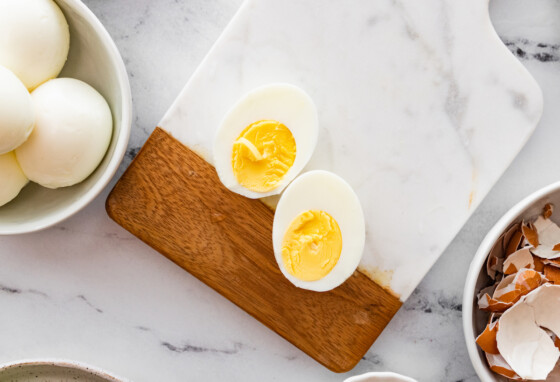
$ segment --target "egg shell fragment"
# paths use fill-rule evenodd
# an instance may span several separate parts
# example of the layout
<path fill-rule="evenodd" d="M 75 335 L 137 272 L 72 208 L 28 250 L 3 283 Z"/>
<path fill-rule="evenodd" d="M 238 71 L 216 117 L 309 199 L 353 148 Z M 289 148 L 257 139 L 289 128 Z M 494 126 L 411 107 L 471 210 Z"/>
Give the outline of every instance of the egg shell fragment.
<path fill-rule="evenodd" d="M 545 276 L 551 283 L 556 285 L 560 285 L 560 268 L 550 265 L 546 265 L 544 268 L 544 272 Z"/>
<path fill-rule="evenodd" d="M 507 255 L 514 252 L 518 247 L 522 237 L 522 234 L 520 230 L 520 224 L 514 224 L 504 232 L 496 242 L 491 250 L 486 263 L 487 273 L 493 280 L 496 278 L 496 274 L 501 272 L 503 267 L 503 263 Z"/>
<path fill-rule="evenodd" d="M 500 318 L 499 322 L 500 328 L 497 334 L 498 349 L 505 360 L 520 377 L 526 379 L 546 379 L 548 375 L 554 368 L 560 356 L 560 352 L 550 335 L 540 327 L 546 328 L 558 335 L 560 328 L 560 286 L 545 284 L 522 298 L 511 308 L 506 311 Z"/>
<path fill-rule="evenodd" d="M 523 236 L 521 230 L 516 228 L 515 231 L 505 249 L 505 256 L 507 257 L 517 251 L 522 240 Z"/>
<path fill-rule="evenodd" d="M 495 280 L 497 272 L 502 269 L 504 258 L 504 253 L 503 246 L 504 236 L 502 235 L 497 241 L 492 248 L 489 254 L 486 264 L 487 273 L 491 279 Z"/>
<path fill-rule="evenodd" d="M 497 354 L 485 353 L 487 360 L 491 370 L 498 374 L 513 380 L 521 380 L 521 378 L 513 371 L 511 367 L 501 355 Z"/>
<path fill-rule="evenodd" d="M 542 274 L 530 269 L 522 269 L 515 274 L 505 277 L 497 286 L 492 298 L 505 303 L 516 303 L 522 296 L 527 294 L 541 285 L 546 281 Z"/>
<path fill-rule="evenodd" d="M 539 241 L 538 234 L 535 228 L 531 225 L 527 225 L 524 223 L 522 223 L 522 232 L 526 242 L 533 247 L 537 247 L 539 245 Z"/>
<path fill-rule="evenodd" d="M 536 271 L 541 273 L 544 271 L 544 267 L 545 265 L 543 259 L 540 258 L 540 257 L 533 255 L 534 269 Z"/>
<path fill-rule="evenodd" d="M 492 354 L 500 354 L 497 345 L 497 334 L 499 327 L 498 321 L 495 321 L 488 324 L 483 332 L 477 337 L 476 342 L 484 352 Z"/>
<path fill-rule="evenodd" d="M 504 274 L 508 275 L 516 273 L 520 270 L 524 268 L 534 269 L 534 262 L 533 257 L 529 248 L 525 247 L 509 255 L 504 262 L 503 265 Z"/>
<path fill-rule="evenodd" d="M 80 80 L 67 78 L 59 78 L 49 81 L 39 87 L 31 94 L 36 112 L 36 126 L 27 141 L 16 149 L 16 155 L 23 171 L 30 180 L 48 188 L 54 188 L 70 186 L 82 181 L 94 171 L 103 158 L 109 145 L 112 133 L 112 117 L 110 108 L 104 98 L 93 88 Z"/>
<path fill-rule="evenodd" d="M 557 246 L 560 242 L 560 227 L 550 219 L 546 219 L 541 216 L 533 223 L 537 238 L 536 241 L 537 245 L 532 244 L 533 248 L 532 253 L 544 259 L 551 259 L 560 258 L 560 248 Z"/>
<path fill-rule="evenodd" d="M 552 216 L 554 209 L 554 205 L 550 203 L 547 203 L 543 208 L 543 210 L 542 215 L 544 219 L 548 219 Z"/>
<path fill-rule="evenodd" d="M 507 257 L 507 250 L 510 245 L 512 245 L 512 241 L 514 241 L 515 235 L 519 233 L 520 229 L 520 225 L 519 224 L 515 224 L 509 228 L 503 235 L 503 239 L 502 244 L 503 250 Z"/>
<path fill-rule="evenodd" d="M 277 206 L 273 224 L 273 244 L 276 260 L 284 276 L 297 287 L 320 292 L 333 289 L 343 283 L 356 269 L 362 257 L 365 241 L 365 222 L 360 202 L 357 196 L 349 184 L 337 175 L 327 171 L 315 170 L 303 174 L 290 184 L 281 197 Z M 282 246 L 285 233 L 293 220 L 301 213 L 310 210 L 319 210 L 327 212 L 335 219 L 339 226 L 342 236 L 342 249 L 339 260 L 332 270 L 324 277 L 315 281 L 303 281 L 290 274 L 285 267 L 282 258 Z"/>
<path fill-rule="evenodd" d="M 0 64 L 11 69 L 30 91 L 47 80 L 57 77 L 65 64 L 68 54 L 70 42 L 69 26 L 62 12 L 53 0 L 1 0 L 0 5 Z"/>
<path fill-rule="evenodd" d="M 301 89 L 291 84 L 278 83 L 263 86 L 255 89 L 244 96 L 226 113 L 215 136 L 213 150 L 215 166 L 221 182 L 232 191 L 252 199 L 279 194 L 303 169 L 310 159 L 317 143 L 318 137 L 318 118 L 316 108 L 310 96 Z M 265 192 L 256 192 L 248 189 L 239 184 L 235 176 L 232 166 L 232 155 L 234 143 L 245 129 L 250 125 L 261 120 L 275 120 L 285 125 L 291 132 L 296 143 L 296 157 L 291 167 L 273 190 Z"/>
<path fill-rule="evenodd" d="M 33 130 L 35 118 L 31 96 L 22 82 L 7 68 L 0 66 L 0 155 L 12 151 L 19 146 L 26 140 Z"/>
<path fill-rule="evenodd" d="M 524 303 L 532 307 L 534 311 L 535 321 L 538 325 L 546 328 L 553 332 L 556 336 L 560 336 L 560 286 L 548 284 L 546 284 L 526 296 Z"/>
<path fill-rule="evenodd" d="M 560 259 L 556 258 L 558 259 L 541 259 L 541 261 L 543 264 L 543 266 L 549 265 L 558 268 L 560 268 Z"/>
<path fill-rule="evenodd" d="M 478 300 L 478 305 L 479 309 L 486 311 L 493 312 L 503 312 L 509 308 L 513 306 L 514 302 L 507 302 L 509 303 L 504 302 L 494 299 L 488 294 L 483 294 Z"/>

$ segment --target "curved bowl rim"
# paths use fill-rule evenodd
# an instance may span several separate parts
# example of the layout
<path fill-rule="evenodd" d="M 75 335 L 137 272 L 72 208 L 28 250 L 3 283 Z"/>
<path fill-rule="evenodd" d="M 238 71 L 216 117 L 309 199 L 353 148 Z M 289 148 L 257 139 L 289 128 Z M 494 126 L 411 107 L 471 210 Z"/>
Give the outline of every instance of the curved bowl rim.
<path fill-rule="evenodd" d="M 101 369 L 82 362 L 63 359 L 49 358 L 44 359 L 27 359 L 2 363 L 0 363 L 0 373 L 7 370 L 24 366 L 53 366 L 67 368 L 82 371 L 98 377 L 103 378 L 110 382 L 129 382 L 128 380 L 115 376 L 115 375 Z"/>
<path fill-rule="evenodd" d="M 417 382 L 413 379 L 393 372 L 369 372 L 364 374 L 353 376 L 348 378 L 343 382 L 356 382 L 367 381 L 367 378 L 373 377 L 382 378 L 386 378 L 390 377 L 394 378 L 399 379 L 404 382 Z"/>

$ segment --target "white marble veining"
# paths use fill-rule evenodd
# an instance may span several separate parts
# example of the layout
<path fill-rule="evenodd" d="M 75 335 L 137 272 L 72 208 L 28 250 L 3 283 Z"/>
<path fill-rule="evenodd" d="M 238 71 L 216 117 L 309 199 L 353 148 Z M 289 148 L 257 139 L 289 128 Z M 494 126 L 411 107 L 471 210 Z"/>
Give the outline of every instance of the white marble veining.
<path fill-rule="evenodd" d="M 320 129 L 319 142 L 307 169 L 323 169 L 333 171 L 347 180 L 360 198 L 366 221 L 366 244 L 360 269 L 405 299 L 410 295 L 529 137 L 541 116 L 542 106 L 541 89 L 497 37 L 488 18 L 488 0 L 453 2 L 445 0 L 416 1 L 360 0 L 351 6 L 337 1 L 304 1 L 247 0 L 193 76 L 159 125 L 212 162 L 213 139 L 224 115 L 240 97 L 254 88 L 272 82 L 288 82 L 305 89 L 317 105 Z"/>
<path fill-rule="evenodd" d="M 14 237 L 0 237 L 0 363 L 26 358 L 47 357 L 70 358 L 105 368 L 137 382 L 232 381 L 272 381 L 341 382 L 345 376 L 333 374 L 263 326 L 225 299 L 148 247 L 110 220 L 103 211 L 107 190 L 87 208 L 69 220 L 44 232 Z M 467 357 L 461 329 L 461 308 L 462 290 L 469 262 L 486 232 L 507 209 L 527 194 L 559 178 L 560 107 L 560 3 L 556 0 L 491 0 L 491 15 L 500 36 L 536 79 L 544 93 L 544 114 L 539 126 L 525 147 L 370 350 L 364 359 L 349 375 L 370 371 L 390 370 L 414 377 L 420 381 L 478 381 Z M 120 170 L 124 170 L 240 5 L 241 0 L 112 0 L 85 0 L 116 40 L 129 70 L 135 104 L 135 121 L 128 155 Z"/>

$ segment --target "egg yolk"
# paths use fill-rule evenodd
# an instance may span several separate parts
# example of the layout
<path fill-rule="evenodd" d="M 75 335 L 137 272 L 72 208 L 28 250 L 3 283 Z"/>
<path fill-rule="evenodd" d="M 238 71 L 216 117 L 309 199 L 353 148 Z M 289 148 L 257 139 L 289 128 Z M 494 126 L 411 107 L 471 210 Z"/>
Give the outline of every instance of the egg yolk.
<path fill-rule="evenodd" d="M 282 251 L 283 264 L 290 274 L 304 281 L 315 281 L 324 277 L 332 270 L 339 260 L 342 248 L 342 236 L 338 223 L 330 214 L 319 210 L 308 210 L 300 214 L 292 221 L 283 238 Z"/>
<path fill-rule="evenodd" d="M 296 156 L 296 145 L 295 140 L 290 130 L 280 122 L 272 120 L 262 120 L 247 126 L 233 144 L 232 163 L 233 171 L 238 183 L 251 191 L 260 192 L 266 192 L 275 189 L 293 164 Z"/>

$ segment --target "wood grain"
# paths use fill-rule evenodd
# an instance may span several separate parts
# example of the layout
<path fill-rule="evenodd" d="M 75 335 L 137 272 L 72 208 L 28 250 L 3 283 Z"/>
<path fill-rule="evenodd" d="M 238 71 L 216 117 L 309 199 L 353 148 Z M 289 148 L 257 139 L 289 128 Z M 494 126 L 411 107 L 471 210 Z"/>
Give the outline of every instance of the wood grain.
<path fill-rule="evenodd" d="M 400 300 L 357 271 L 341 286 L 329 292 L 319 293 L 296 288 L 281 273 L 275 261 L 272 246 L 272 232 L 273 212 L 258 200 L 251 200 L 231 192 L 221 184 L 213 167 L 163 130 L 157 127 L 133 162 L 111 192 L 107 200 L 106 209 L 111 218 L 152 247 L 211 287 L 326 367 L 335 372 L 344 372 L 354 368 L 402 304 Z"/>

